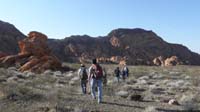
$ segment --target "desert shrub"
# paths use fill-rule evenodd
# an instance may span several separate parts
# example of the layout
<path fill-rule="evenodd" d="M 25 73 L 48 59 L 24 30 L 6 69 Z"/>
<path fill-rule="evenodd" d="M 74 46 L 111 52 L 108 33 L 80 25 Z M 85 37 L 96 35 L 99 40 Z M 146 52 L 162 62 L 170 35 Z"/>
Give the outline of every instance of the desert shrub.
<path fill-rule="evenodd" d="M 192 82 L 194 86 L 199 87 L 200 83 L 199 84 L 200 81 L 197 77 L 195 80 L 194 78 Z"/>
<path fill-rule="evenodd" d="M 6 94 L 6 98 L 10 100 L 16 101 L 17 100 L 21 100 L 25 101 L 32 100 L 36 100 L 40 101 L 40 100 L 44 99 L 43 95 L 40 93 L 34 90 L 33 88 L 27 87 L 23 85 L 16 85 L 10 84 L 6 86 L 3 88 L 4 93 Z"/>
<path fill-rule="evenodd" d="M 199 102 L 197 98 L 198 98 L 197 94 L 193 94 L 191 93 L 187 95 L 184 95 L 180 98 L 180 102 L 183 107 L 184 110 L 191 111 L 196 111 L 200 109 L 199 106 Z"/>
<path fill-rule="evenodd" d="M 136 77 L 129 77 L 126 82 L 128 84 L 134 84 L 138 81 L 134 78 Z"/>
<path fill-rule="evenodd" d="M 80 68 L 80 64 L 78 63 L 63 63 L 63 66 L 67 66 L 71 68 L 76 70 Z"/>

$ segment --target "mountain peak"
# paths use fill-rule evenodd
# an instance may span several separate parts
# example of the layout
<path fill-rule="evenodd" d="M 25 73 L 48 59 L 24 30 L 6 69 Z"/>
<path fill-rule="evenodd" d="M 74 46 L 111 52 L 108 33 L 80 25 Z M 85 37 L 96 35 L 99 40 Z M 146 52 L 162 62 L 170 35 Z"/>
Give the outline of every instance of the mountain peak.
<path fill-rule="evenodd" d="M 135 28 L 131 29 L 127 28 L 117 28 L 119 29 L 115 29 L 111 31 L 108 35 L 109 36 L 122 36 L 124 34 L 136 33 L 140 33 L 149 32 L 147 33 L 152 32 L 150 29 L 150 31 L 140 28 Z"/>

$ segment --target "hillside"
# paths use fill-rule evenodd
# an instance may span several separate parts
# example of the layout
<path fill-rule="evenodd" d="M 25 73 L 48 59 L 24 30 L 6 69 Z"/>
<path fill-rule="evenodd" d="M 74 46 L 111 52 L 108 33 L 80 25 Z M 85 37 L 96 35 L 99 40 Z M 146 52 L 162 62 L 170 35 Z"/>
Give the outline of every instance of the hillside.
<path fill-rule="evenodd" d="M 16 54 L 17 53 L 19 49 L 18 46 L 18 41 L 24 38 L 25 38 L 25 34 L 24 36 L 16 27 L 15 29 L 15 26 L 11 24 L 6 22 L 0 21 L 0 53 L 12 54 Z"/>
<path fill-rule="evenodd" d="M 165 41 L 155 33 L 153 31 L 149 31 L 142 29 L 138 28 L 132 29 L 120 29 L 116 29 L 111 31 L 107 36 L 99 37 L 91 37 L 87 35 L 75 35 L 61 39 L 49 39 L 48 44 L 53 53 L 57 56 L 60 60 L 68 62 L 86 62 L 84 63 L 90 62 L 91 58 L 97 57 L 102 63 L 119 63 L 120 60 L 126 60 L 127 64 L 138 65 L 153 65 L 152 60 L 157 57 L 162 56 L 166 58 L 173 56 L 177 56 L 182 63 L 182 64 L 195 65 L 200 65 L 200 55 L 191 51 L 186 47 L 182 45 L 176 44 L 172 44 Z M 11 24 L 6 22 L 0 21 L 0 54 L 16 54 L 19 50 L 18 45 L 18 41 L 26 37 L 26 36 L 19 31 L 15 26 Z"/>
<path fill-rule="evenodd" d="M 76 36 L 66 37 L 65 39 L 59 40 L 49 40 L 49 45 L 51 49 L 52 49 L 54 54 L 64 61 L 72 62 L 76 62 L 83 61 L 88 62 L 89 59 L 96 57 L 100 59 L 105 62 L 110 61 L 112 61 L 117 62 L 118 60 L 125 59 L 127 60 L 128 64 L 139 65 L 152 65 L 152 61 L 155 57 L 162 56 L 164 57 L 177 56 L 183 64 L 200 65 L 200 55 L 191 51 L 186 47 L 182 45 L 168 43 L 165 41 L 155 33 L 151 31 L 149 31 L 142 29 L 137 28 L 135 29 L 117 29 L 110 32 L 107 36 L 101 37 L 96 37 L 96 38 L 85 35 L 81 36 L 77 35 Z"/>

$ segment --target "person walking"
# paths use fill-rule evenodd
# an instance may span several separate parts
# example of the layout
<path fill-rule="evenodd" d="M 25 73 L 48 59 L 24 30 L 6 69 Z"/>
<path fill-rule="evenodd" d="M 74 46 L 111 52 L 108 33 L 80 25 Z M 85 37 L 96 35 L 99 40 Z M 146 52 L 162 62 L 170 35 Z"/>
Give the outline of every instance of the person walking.
<path fill-rule="evenodd" d="M 126 74 L 123 67 L 121 70 L 121 75 L 124 82 L 126 78 Z"/>
<path fill-rule="evenodd" d="M 125 63 L 123 70 L 126 78 L 130 77 L 129 76 L 129 70 L 127 66 L 126 65 Z"/>
<path fill-rule="evenodd" d="M 118 66 L 114 71 L 116 79 L 117 79 L 117 80 L 119 84 L 120 74 L 120 70 Z"/>
<path fill-rule="evenodd" d="M 102 101 L 102 82 L 103 72 L 102 67 L 98 64 L 96 59 L 93 59 L 92 62 L 92 64 L 89 69 L 89 75 L 88 79 L 89 78 L 88 80 L 90 81 L 91 90 L 91 94 L 94 100 L 95 98 L 96 100 L 95 88 L 97 85 L 98 95 L 98 103 L 101 103 Z"/>
<path fill-rule="evenodd" d="M 103 83 L 103 86 L 106 86 L 107 84 L 107 72 L 105 68 L 103 68 L 103 79 L 102 77 L 103 81 L 102 79 Z"/>
<path fill-rule="evenodd" d="M 79 76 L 82 90 L 83 95 L 84 94 L 88 93 L 87 92 L 86 89 L 87 91 L 87 85 L 88 75 L 87 70 L 84 64 L 81 64 L 81 66 L 78 71 L 78 76 Z"/>

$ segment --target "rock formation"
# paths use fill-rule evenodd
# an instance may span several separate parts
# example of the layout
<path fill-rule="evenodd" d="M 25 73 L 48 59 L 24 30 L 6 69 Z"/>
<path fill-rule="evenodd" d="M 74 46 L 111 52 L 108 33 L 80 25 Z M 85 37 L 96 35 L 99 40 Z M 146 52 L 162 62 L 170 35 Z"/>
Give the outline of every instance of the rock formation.
<path fill-rule="evenodd" d="M 171 57 L 166 59 L 165 62 L 165 66 L 174 66 L 180 64 L 180 63 L 177 56 L 173 56 Z"/>
<path fill-rule="evenodd" d="M 61 68 L 61 64 L 59 60 L 53 55 L 51 53 L 46 43 L 47 39 L 47 36 L 41 33 L 35 31 L 28 33 L 28 37 L 18 42 L 20 50 L 20 52 L 16 55 L 12 55 L 1 58 L 0 59 L 1 66 L 6 66 L 6 67 L 10 66 L 17 65 L 19 66 L 19 70 L 23 72 L 24 71 L 29 71 L 39 73 L 43 72 L 48 69 L 56 70 Z"/>
<path fill-rule="evenodd" d="M 154 58 L 153 63 L 155 65 L 160 66 L 164 66 L 165 65 L 165 61 L 163 57 L 161 56 Z"/>
<path fill-rule="evenodd" d="M 120 47 L 120 42 L 118 38 L 114 36 L 110 38 L 110 42 L 112 46 L 116 47 Z"/>
<path fill-rule="evenodd" d="M 108 63 L 108 57 L 109 61 L 112 56 L 116 57 L 118 56 L 122 57 L 126 57 L 127 64 L 138 65 L 154 65 L 152 61 L 155 57 L 159 56 L 168 57 L 173 56 L 177 56 L 182 63 L 180 64 L 195 65 L 200 65 L 200 55 L 191 51 L 186 47 L 182 45 L 176 44 L 172 44 L 165 41 L 154 32 L 138 28 L 132 29 L 125 29 L 119 28 L 121 29 L 116 29 L 111 31 L 107 36 L 99 37 L 94 38 L 87 35 L 81 35 L 83 36 L 75 35 L 71 36 L 64 39 L 48 39 L 47 42 L 49 47 L 52 51 L 52 53 L 62 61 L 73 62 L 85 62 L 89 63 L 92 58 L 101 58 L 107 60 L 102 62 Z M 11 55 L 11 54 L 15 54 L 19 52 L 18 41 L 26 37 L 11 24 L 1 21 L 0 22 L 0 52 Z"/>
<path fill-rule="evenodd" d="M 154 65 L 161 66 L 173 66 L 178 65 L 183 63 L 181 62 L 180 62 L 177 56 L 172 56 L 169 58 L 164 59 L 162 56 L 160 56 L 155 58 L 154 57 L 153 63 Z"/>
<path fill-rule="evenodd" d="M 181 45 L 168 43 L 158 36 L 153 32 L 142 29 L 137 28 L 135 29 L 117 29 L 110 32 L 107 36 L 94 38 L 86 35 L 80 36 L 75 35 L 61 40 L 49 40 L 48 43 L 54 54 L 58 57 L 64 61 L 80 62 L 79 61 L 79 60 L 87 62 L 93 58 L 100 58 L 101 62 L 105 62 L 106 63 L 110 62 L 112 63 L 117 61 L 112 61 L 109 59 L 113 56 L 116 57 L 120 56 L 121 57 L 126 57 L 127 59 L 127 64 L 138 65 L 154 65 L 152 61 L 155 57 L 160 56 L 166 57 L 175 56 L 179 57 L 179 60 L 185 64 L 200 65 L 200 55 L 196 53 L 191 52 L 189 49 Z M 159 65 L 163 65 L 165 61 L 161 61 Z"/>
<path fill-rule="evenodd" d="M 111 56 L 110 58 L 102 57 L 97 57 L 97 61 L 100 63 L 110 63 L 121 64 L 119 65 L 123 64 L 126 64 L 127 58 L 126 57 L 116 56 Z"/>

